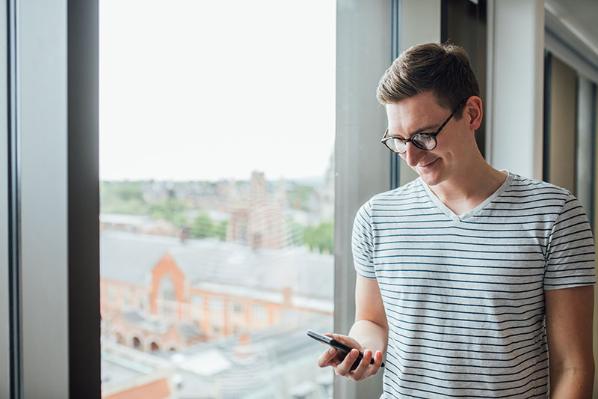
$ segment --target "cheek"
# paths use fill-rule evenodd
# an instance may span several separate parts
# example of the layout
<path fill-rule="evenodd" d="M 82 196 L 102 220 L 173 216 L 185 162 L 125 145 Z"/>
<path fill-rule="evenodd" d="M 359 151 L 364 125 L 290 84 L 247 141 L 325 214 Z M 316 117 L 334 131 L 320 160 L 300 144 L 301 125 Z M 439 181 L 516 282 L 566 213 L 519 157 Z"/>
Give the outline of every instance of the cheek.
<path fill-rule="evenodd" d="M 451 154 L 457 154 L 461 151 L 465 149 L 465 146 L 459 144 L 459 142 L 453 138 L 442 137 L 438 137 L 437 142 L 437 146 L 433 152 L 437 155 L 444 158 L 451 158 Z"/>

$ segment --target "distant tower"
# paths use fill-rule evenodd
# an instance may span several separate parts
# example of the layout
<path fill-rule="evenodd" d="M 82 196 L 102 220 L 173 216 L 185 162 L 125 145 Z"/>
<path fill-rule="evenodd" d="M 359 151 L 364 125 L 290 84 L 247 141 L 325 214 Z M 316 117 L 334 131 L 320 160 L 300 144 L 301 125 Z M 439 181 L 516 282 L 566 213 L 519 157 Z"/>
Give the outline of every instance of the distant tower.
<path fill-rule="evenodd" d="M 265 204 L 267 197 L 267 185 L 264 172 L 253 171 L 251 176 L 250 189 L 250 199 L 251 205 Z"/>
<path fill-rule="evenodd" d="M 273 196 L 268 193 L 267 183 L 264 172 L 253 171 L 251 177 L 249 198 L 241 204 L 232 209 L 227 232 L 227 240 L 244 243 L 255 249 L 265 248 L 272 249 L 277 249 L 285 247 L 287 242 L 287 230 L 284 213 L 285 200 L 284 195 L 278 192 Z"/>

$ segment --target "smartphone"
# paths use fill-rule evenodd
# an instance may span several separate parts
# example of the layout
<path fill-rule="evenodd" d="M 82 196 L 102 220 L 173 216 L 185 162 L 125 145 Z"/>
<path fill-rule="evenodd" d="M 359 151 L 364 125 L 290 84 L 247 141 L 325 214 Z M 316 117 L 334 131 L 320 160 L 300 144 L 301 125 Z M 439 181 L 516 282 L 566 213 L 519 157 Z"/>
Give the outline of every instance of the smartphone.
<path fill-rule="evenodd" d="M 354 348 L 352 348 L 325 335 L 320 334 L 310 330 L 306 331 L 308 336 L 318 341 L 333 347 L 345 353 L 345 357 L 350 351 Z M 351 367 L 351 371 L 357 368 L 363 357 L 363 353 L 360 351 L 357 358 Z M 369 364 L 374 364 L 375 362 L 373 356 L 372 357 Z M 384 367 L 384 362 L 382 362 L 381 367 Z"/>

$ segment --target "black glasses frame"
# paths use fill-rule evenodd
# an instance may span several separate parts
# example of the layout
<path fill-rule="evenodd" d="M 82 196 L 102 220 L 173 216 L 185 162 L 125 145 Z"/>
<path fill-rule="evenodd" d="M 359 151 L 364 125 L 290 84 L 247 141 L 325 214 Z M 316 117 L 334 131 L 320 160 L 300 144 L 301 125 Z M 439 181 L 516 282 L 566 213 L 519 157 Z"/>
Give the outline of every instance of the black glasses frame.
<path fill-rule="evenodd" d="M 393 152 L 400 154 L 406 153 L 407 143 L 411 142 L 416 148 L 426 151 L 430 151 L 436 148 L 437 144 L 437 135 L 441 133 L 442 129 L 447 125 L 450 120 L 459 109 L 466 103 L 467 99 L 461 101 L 447 118 L 440 126 L 436 131 L 428 133 L 427 132 L 417 133 L 413 134 L 411 138 L 405 139 L 399 137 L 393 136 L 388 136 L 388 128 L 386 129 L 381 141 L 387 148 Z M 432 148 L 426 148 L 422 146 L 416 141 L 413 139 L 421 136 L 430 137 L 433 139 L 434 144 Z M 405 149 L 402 151 L 396 151 L 388 145 L 388 139 L 397 139 L 401 141 L 405 144 Z"/>

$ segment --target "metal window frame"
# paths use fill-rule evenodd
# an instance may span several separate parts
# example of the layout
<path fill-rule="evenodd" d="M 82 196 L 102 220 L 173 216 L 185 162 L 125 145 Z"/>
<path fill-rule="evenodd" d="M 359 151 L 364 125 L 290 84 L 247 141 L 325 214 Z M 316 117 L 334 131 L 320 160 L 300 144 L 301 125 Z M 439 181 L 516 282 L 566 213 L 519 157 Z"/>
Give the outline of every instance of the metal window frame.
<path fill-rule="evenodd" d="M 100 235 L 99 216 L 100 212 L 99 155 L 99 0 L 68 1 L 68 211 L 68 249 L 69 265 L 68 269 L 69 389 L 71 398 L 101 398 L 101 340 L 100 289 Z"/>
<path fill-rule="evenodd" d="M 335 179 L 335 212 L 334 251 L 335 255 L 334 330 L 346 334 L 354 322 L 355 308 L 354 299 L 355 273 L 352 262 L 351 243 L 351 234 L 354 216 L 359 207 L 374 194 L 389 189 L 390 173 L 390 159 L 387 148 L 379 143 L 379 134 L 385 130 L 385 109 L 376 101 L 375 92 L 378 81 L 388 66 L 391 46 L 391 1 L 385 0 L 366 2 L 356 2 L 352 0 L 337 0 L 336 101 Z M 381 394 L 381 373 L 376 377 L 357 383 L 336 376 L 334 380 L 334 398 L 341 399 L 374 398 Z"/>
<path fill-rule="evenodd" d="M 390 60 L 391 62 L 399 56 L 401 52 L 400 43 L 400 10 L 401 0 L 391 0 L 391 47 Z M 390 155 L 390 188 L 393 189 L 398 188 L 401 184 L 400 178 L 401 174 L 401 159 L 398 154 L 391 152 Z"/>
<path fill-rule="evenodd" d="M 60 0 L 53 2 L 10 0 L 0 7 L 2 59 L 0 73 L 7 77 L 0 86 L 0 94 L 6 98 L 7 107 L 0 112 L 1 131 L 5 139 L 0 150 L 2 200 L 8 210 L 0 220 L 0 234 L 7 240 L 1 240 L 0 255 L 11 266 L 2 268 L 0 282 L 11 281 L 10 300 L 5 289 L 0 290 L 0 316 L 10 320 L 10 332 L 0 329 L 0 353 L 4 362 L 0 368 L 0 397 L 23 398 L 27 397 L 100 398 L 99 234 L 98 135 L 98 0 L 83 2 Z M 8 375 L 5 359 L 11 358 Z"/>
<path fill-rule="evenodd" d="M 542 160 L 543 158 L 542 180 L 548 181 L 550 174 L 550 155 L 551 143 L 550 138 L 551 120 L 550 115 L 552 90 L 552 63 L 553 55 L 546 49 L 544 59 L 544 84 L 543 107 L 543 153 Z"/>
<path fill-rule="evenodd" d="M 9 2 L 1 2 L 0 7 L 0 77 L 0 92 L 1 104 L 5 104 L 0 109 L 0 158 L 0 259 L 3 259 L 0 263 L 0 320 L 4 321 L 0 325 L 0 397 L 11 397 L 11 378 L 17 374 L 12 369 L 11 343 L 10 322 L 11 318 L 10 295 L 12 293 L 9 272 L 11 263 L 9 238 L 11 211 L 9 207 L 9 151 L 10 147 L 9 140 L 9 107 L 11 106 L 9 84 L 10 80 L 9 69 L 9 52 L 11 48 L 9 40 Z"/>

